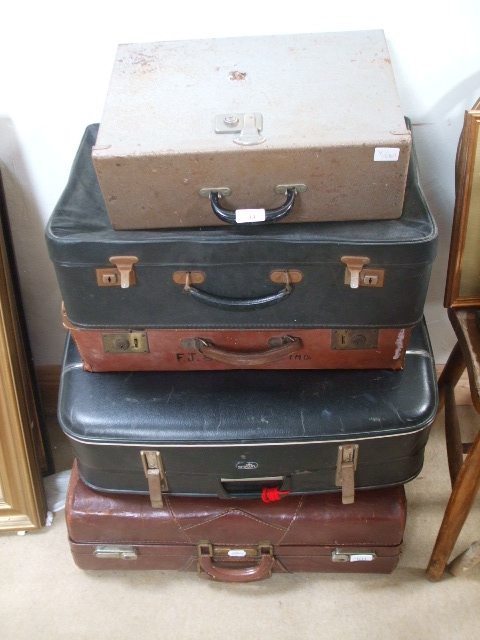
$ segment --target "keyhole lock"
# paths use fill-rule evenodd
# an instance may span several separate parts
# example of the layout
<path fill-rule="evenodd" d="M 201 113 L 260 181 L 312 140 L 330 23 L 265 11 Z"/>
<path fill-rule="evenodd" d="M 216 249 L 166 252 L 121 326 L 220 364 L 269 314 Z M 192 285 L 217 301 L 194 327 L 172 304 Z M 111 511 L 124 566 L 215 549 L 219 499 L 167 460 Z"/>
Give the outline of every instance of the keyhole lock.
<path fill-rule="evenodd" d="M 118 354 L 123 353 L 133 354 L 140 353 L 148 353 L 149 349 L 147 333 L 142 331 L 130 331 L 128 332 L 116 332 L 101 334 L 102 342 L 104 353 Z"/>
<path fill-rule="evenodd" d="M 378 345 L 378 329 L 366 328 L 357 328 L 355 329 L 344 329 L 332 330 L 331 343 L 331 350 L 359 350 L 376 349 Z"/>

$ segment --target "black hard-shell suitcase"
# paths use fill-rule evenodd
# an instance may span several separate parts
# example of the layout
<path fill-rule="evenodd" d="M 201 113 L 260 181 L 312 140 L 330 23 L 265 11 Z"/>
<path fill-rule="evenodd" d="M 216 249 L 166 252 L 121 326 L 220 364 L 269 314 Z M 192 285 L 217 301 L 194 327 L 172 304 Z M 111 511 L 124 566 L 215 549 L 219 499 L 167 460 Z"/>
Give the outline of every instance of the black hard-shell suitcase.
<path fill-rule="evenodd" d="M 73 165 L 68 183 L 47 225 L 46 239 L 69 321 L 78 328 L 133 329 L 288 329 L 411 328 L 421 320 L 437 243 L 437 230 L 418 183 L 414 156 L 411 157 L 402 217 L 392 220 L 272 225 L 125 231 L 112 230 L 91 159 L 91 148 L 95 142 L 98 125 L 89 125 L 86 130 Z M 183 207 L 180 194 L 177 207 Z"/>
<path fill-rule="evenodd" d="M 279 498 L 289 492 L 293 494 L 342 491 L 344 502 L 353 501 L 355 488 L 372 488 L 405 483 L 417 476 L 423 466 L 424 450 L 437 407 L 436 375 L 427 329 L 423 321 L 414 328 L 403 371 L 235 370 L 231 371 L 100 373 L 84 372 L 75 344 L 68 336 L 61 379 L 58 412 L 59 423 L 71 442 L 81 477 L 92 488 L 111 492 L 149 493 L 153 505 L 162 506 L 164 494 L 199 496 Z"/>

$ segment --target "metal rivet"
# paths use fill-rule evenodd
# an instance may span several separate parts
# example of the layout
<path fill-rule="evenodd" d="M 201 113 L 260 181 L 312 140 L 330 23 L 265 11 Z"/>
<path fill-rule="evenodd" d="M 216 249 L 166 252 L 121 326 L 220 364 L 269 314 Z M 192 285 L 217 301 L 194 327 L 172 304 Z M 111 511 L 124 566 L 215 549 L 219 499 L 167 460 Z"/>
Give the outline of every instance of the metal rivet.
<path fill-rule="evenodd" d="M 224 118 L 224 122 L 229 126 L 234 126 L 238 124 L 239 123 L 239 119 L 236 115 L 232 114 L 233 115 L 226 115 Z"/>

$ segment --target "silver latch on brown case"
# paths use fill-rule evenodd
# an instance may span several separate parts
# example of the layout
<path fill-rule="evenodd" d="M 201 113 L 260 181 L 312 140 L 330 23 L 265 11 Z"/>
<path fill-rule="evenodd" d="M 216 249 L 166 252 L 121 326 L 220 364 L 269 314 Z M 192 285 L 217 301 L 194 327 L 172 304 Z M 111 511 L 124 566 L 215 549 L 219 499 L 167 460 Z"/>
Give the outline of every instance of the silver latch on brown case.
<path fill-rule="evenodd" d="M 342 488 L 342 504 L 350 504 L 354 502 L 354 495 L 355 491 L 354 476 L 357 467 L 359 444 L 348 444 L 346 445 L 340 445 L 338 450 L 336 474 L 335 481 L 335 485 Z"/>
<path fill-rule="evenodd" d="M 107 559 L 136 560 L 137 558 L 137 552 L 135 548 L 136 547 L 120 545 L 97 545 L 94 550 L 93 554 L 96 558 Z"/>
<path fill-rule="evenodd" d="M 372 551 L 357 550 L 353 549 L 345 550 L 347 549 L 336 548 L 332 553 L 332 562 L 370 562 L 374 560 L 377 556 L 376 552 Z"/>
<path fill-rule="evenodd" d="M 159 451 L 143 450 L 140 453 L 145 474 L 148 482 L 148 486 L 151 504 L 152 508 L 163 508 L 163 491 L 168 491 L 168 486 L 163 464 L 160 453 Z"/>

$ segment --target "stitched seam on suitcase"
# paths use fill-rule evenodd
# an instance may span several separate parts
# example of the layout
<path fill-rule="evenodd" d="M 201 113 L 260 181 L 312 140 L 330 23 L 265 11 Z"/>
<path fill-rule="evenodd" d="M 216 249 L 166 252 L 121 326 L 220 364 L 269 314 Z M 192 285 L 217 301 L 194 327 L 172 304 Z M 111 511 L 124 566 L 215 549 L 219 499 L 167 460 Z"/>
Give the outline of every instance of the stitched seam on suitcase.
<path fill-rule="evenodd" d="M 302 509 L 305 498 L 304 494 L 300 499 L 297 505 L 297 507 L 293 516 L 284 534 L 280 540 L 279 543 L 281 543 L 285 538 L 288 534 L 292 526 L 296 520 L 299 512 Z"/>
<path fill-rule="evenodd" d="M 165 501 L 168 506 L 169 511 L 172 519 L 179 531 L 184 537 L 187 542 L 191 542 L 184 530 L 177 519 L 174 512 L 173 511 L 170 501 L 166 495 L 165 497 Z"/>
<path fill-rule="evenodd" d="M 269 528 L 284 532 L 285 528 L 275 524 L 270 523 L 263 519 L 254 516 L 243 510 L 236 508 L 230 508 L 219 514 L 195 524 L 185 528 L 193 531 L 194 529 L 205 525 L 219 519 L 224 517 L 228 514 L 229 515 L 234 512 L 240 513 L 243 519 L 245 517 L 251 520 L 264 526 L 268 526 Z M 216 541 L 216 544 L 230 544 L 231 542 L 226 542 Z M 186 534 L 187 536 L 186 530 L 182 530 Z"/>

